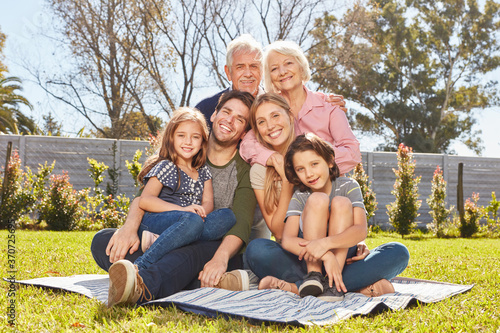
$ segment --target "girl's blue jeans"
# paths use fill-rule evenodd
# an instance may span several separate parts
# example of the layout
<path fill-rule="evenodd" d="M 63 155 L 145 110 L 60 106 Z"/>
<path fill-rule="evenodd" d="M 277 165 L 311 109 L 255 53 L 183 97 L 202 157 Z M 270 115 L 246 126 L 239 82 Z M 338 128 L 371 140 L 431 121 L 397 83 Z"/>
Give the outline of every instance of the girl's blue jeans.
<path fill-rule="evenodd" d="M 391 242 L 379 246 L 370 250 L 370 254 L 364 259 L 344 266 L 342 273 L 343 281 L 348 291 L 357 291 L 376 282 L 381 279 L 392 279 L 402 272 L 407 267 L 409 259 L 409 253 L 407 247 L 398 242 Z M 268 275 L 276 277 L 285 281 L 295 283 L 300 286 L 304 277 L 307 273 L 307 269 L 305 261 L 300 261 L 297 256 L 283 249 L 280 244 L 268 239 L 255 239 L 248 244 L 246 251 L 246 259 L 251 270 L 261 279 Z M 353 257 L 356 253 L 356 246 L 349 249 L 347 257 Z"/>
<path fill-rule="evenodd" d="M 223 208 L 214 211 L 207 215 L 204 220 L 196 213 L 180 211 L 171 211 L 156 213 L 146 212 L 139 228 L 139 236 L 145 230 L 160 235 L 157 239 L 143 255 L 136 259 L 134 263 L 141 269 L 147 268 L 161 259 L 164 255 L 173 250 L 192 243 L 198 240 L 203 241 L 211 241 L 220 239 L 233 227 L 236 222 L 235 216 L 231 209 Z"/>

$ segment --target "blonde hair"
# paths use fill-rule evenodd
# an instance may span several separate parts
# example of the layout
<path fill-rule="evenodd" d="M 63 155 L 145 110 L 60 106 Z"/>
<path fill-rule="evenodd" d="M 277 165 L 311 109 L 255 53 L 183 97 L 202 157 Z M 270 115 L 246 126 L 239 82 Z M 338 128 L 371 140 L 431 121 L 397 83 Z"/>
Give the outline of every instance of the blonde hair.
<path fill-rule="evenodd" d="M 202 130 L 202 145 L 199 151 L 193 158 L 191 163 L 193 168 L 197 169 L 204 165 L 206 161 L 207 147 L 209 133 L 206 121 L 204 116 L 198 109 L 187 107 L 181 107 L 174 112 L 170 120 L 167 124 L 161 136 L 160 146 L 156 153 L 148 158 L 138 176 L 138 179 L 141 184 L 145 176 L 156 164 L 163 160 L 169 160 L 177 165 L 178 156 L 173 145 L 173 141 L 174 133 L 181 123 L 188 121 L 191 121 L 199 124 Z"/>
<path fill-rule="evenodd" d="M 228 44 L 226 54 L 226 64 L 230 72 L 233 61 L 233 58 L 235 53 L 241 52 L 245 54 L 256 53 L 256 60 L 260 62 L 262 61 L 262 54 L 263 56 L 261 44 L 254 39 L 250 34 L 244 34 L 233 40 Z"/>
<path fill-rule="evenodd" d="M 265 48 L 264 55 L 263 66 L 264 64 L 264 87 L 267 92 L 279 92 L 276 88 L 272 82 L 271 77 L 269 65 L 268 61 L 269 55 L 273 51 L 283 55 L 290 56 L 294 57 L 297 61 L 301 69 L 302 75 L 302 82 L 304 83 L 310 80 L 311 76 L 311 72 L 308 61 L 304 53 L 298 44 L 294 42 L 290 41 L 284 41 L 280 40 L 272 43 Z"/>
<path fill-rule="evenodd" d="M 295 136 L 294 123 L 294 117 L 286 100 L 282 97 L 274 93 L 265 93 L 257 97 L 252 105 L 250 112 L 250 124 L 255 133 L 257 141 L 267 149 L 274 150 L 274 149 L 269 143 L 265 142 L 262 136 L 257 129 L 256 116 L 257 109 L 262 105 L 266 103 L 271 103 L 283 109 L 289 118 L 290 124 L 290 129 L 289 136 L 282 150 L 283 151 L 277 151 L 284 156 L 288 148 L 294 140 Z M 274 167 L 266 167 L 266 174 L 264 184 L 264 199 L 266 212 L 270 214 L 278 204 L 280 195 L 280 191 L 275 180 L 279 175 Z"/>

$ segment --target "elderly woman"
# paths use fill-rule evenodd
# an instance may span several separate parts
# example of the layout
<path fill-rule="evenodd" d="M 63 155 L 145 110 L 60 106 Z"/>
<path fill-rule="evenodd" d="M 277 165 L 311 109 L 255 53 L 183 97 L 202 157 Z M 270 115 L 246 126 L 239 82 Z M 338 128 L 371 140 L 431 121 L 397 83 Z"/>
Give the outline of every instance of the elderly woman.
<path fill-rule="evenodd" d="M 296 43 L 288 41 L 276 41 L 266 48 L 263 60 L 264 64 L 264 83 L 266 91 L 280 94 L 288 103 L 295 118 L 295 134 L 299 135 L 308 132 L 312 132 L 333 145 L 338 166 L 342 175 L 350 171 L 361 161 L 359 143 L 351 129 L 346 116 L 339 106 L 332 105 L 326 101 L 323 94 L 309 91 L 304 85 L 311 77 L 308 61 L 300 48 Z M 273 166 L 276 161 L 282 162 L 282 155 L 274 151 L 266 149 L 256 141 L 254 132 L 250 131 L 243 140 L 240 146 L 240 154 L 244 159 L 252 164 L 256 163 Z M 269 158 L 274 155 L 274 159 Z"/>

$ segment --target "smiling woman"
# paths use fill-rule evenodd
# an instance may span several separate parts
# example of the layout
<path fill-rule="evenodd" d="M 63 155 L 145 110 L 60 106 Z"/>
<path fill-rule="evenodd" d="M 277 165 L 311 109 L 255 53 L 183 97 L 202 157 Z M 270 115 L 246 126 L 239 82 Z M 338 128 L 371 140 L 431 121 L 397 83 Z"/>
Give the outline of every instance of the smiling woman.
<path fill-rule="evenodd" d="M 264 55 L 264 81 L 266 91 L 276 93 L 283 97 L 288 104 L 291 112 L 295 120 L 294 124 L 296 136 L 309 132 L 314 133 L 332 145 L 334 149 L 337 163 L 342 174 L 349 172 L 361 161 L 359 143 L 352 131 L 344 111 L 337 105 L 332 105 L 326 101 L 323 94 L 310 91 L 304 86 L 311 76 L 308 62 L 303 52 L 296 43 L 289 41 L 277 41 L 267 46 Z M 273 165 L 272 155 L 276 157 L 276 153 L 265 149 L 254 137 L 251 131 L 244 139 L 240 147 L 240 153 L 243 158 L 252 164 Z"/>
<path fill-rule="evenodd" d="M 251 126 L 255 133 L 257 141 L 264 147 L 279 154 L 271 158 L 272 166 L 265 167 L 259 164 L 254 164 L 251 169 L 250 174 L 250 179 L 260 208 L 267 225 L 276 239 L 281 240 L 284 224 L 284 220 L 287 208 L 293 192 L 293 185 L 290 184 L 285 176 L 284 171 L 283 159 L 277 158 L 284 155 L 295 137 L 294 118 L 286 101 L 283 97 L 273 93 L 267 93 L 257 97 L 251 108 L 250 121 Z"/>

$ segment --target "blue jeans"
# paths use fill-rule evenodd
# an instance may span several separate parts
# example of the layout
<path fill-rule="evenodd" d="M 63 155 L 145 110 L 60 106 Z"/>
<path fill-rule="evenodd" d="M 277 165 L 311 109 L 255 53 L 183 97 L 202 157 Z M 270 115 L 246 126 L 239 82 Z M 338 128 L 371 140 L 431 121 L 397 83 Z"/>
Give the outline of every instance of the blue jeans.
<path fill-rule="evenodd" d="M 159 213 L 146 212 L 140 225 L 139 232 L 146 230 L 159 235 L 157 239 L 143 255 L 136 259 L 134 263 L 141 269 L 147 268 L 158 261 L 162 257 L 169 252 L 175 249 L 192 243 L 198 240 L 203 241 L 211 241 L 221 239 L 225 233 L 231 229 L 236 222 L 235 216 L 231 209 L 225 208 L 214 211 L 207 215 L 204 220 L 196 213 L 180 211 L 170 211 Z"/>
<path fill-rule="evenodd" d="M 205 264 L 211 260 L 221 243 L 221 241 L 198 241 L 189 245 L 173 250 L 165 255 L 155 264 L 146 269 L 140 270 L 139 274 L 142 278 L 146 286 L 151 293 L 154 300 L 172 295 L 182 290 L 200 288 L 200 283 L 198 277 L 199 273 L 203 270 Z M 94 235 L 91 245 L 91 252 L 97 265 L 104 270 L 108 271 L 111 265 L 109 258 L 105 251 L 110 239 L 117 229 L 109 228 L 100 231 Z M 243 268 L 243 261 L 241 255 L 237 255 L 228 262 L 228 271 Z M 127 253 L 125 259 L 133 262 L 143 253 L 140 248 L 132 254 Z M 140 299 L 138 305 L 145 301 Z M 143 233 L 140 230 L 139 237 Z"/>
<path fill-rule="evenodd" d="M 402 272 L 407 267 L 409 259 L 409 253 L 406 246 L 398 242 L 391 242 L 379 246 L 374 249 L 370 250 L 370 254 L 363 260 L 344 266 L 342 273 L 343 281 L 348 291 L 356 291 L 368 286 L 381 279 L 392 279 Z M 303 278 L 307 273 L 307 269 L 305 261 L 299 261 L 297 256 L 283 249 L 280 244 L 268 239 L 255 239 L 247 246 L 246 253 L 246 258 L 251 270 L 260 278 L 270 275 L 289 282 L 296 283 L 298 287 L 302 282 Z M 353 257 L 356 252 L 355 247 L 349 249 L 347 258 Z"/>

